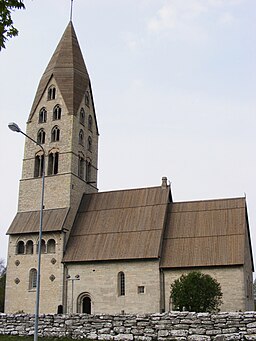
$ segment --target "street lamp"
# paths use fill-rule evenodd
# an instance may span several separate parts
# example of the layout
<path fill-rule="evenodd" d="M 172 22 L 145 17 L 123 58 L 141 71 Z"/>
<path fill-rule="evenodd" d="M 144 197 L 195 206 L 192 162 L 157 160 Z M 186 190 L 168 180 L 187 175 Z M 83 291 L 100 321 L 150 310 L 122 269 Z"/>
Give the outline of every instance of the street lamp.
<path fill-rule="evenodd" d="M 42 172 L 42 182 L 41 201 L 40 214 L 39 231 L 38 252 L 38 267 L 36 285 L 36 303 L 35 310 L 34 337 L 34 341 L 38 341 L 38 328 L 39 312 L 40 290 L 40 283 L 41 261 L 41 248 L 42 236 L 43 218 L 44 198 L 44 194 L 45 172 L 45 151 L 41 144 L 23 132 L 16 123 L 12 122 L 8 124 L 9 129 L 15 132 L 21 133 L 22 134 L 40 147 L 43 153 Z"/>
<path fill-rule="evenodd" d="M 70 275 L 68 275 L 66 276 L 66 280 L 69 281 L 73 282 L 72 283 L 71 292 L 71 313 L 73 313 L 73 297 L 74 285 L 74 281 L 79 280 L 80 280 L 80 275 L 78 274 L 73 278 L 72 279 Z"/>

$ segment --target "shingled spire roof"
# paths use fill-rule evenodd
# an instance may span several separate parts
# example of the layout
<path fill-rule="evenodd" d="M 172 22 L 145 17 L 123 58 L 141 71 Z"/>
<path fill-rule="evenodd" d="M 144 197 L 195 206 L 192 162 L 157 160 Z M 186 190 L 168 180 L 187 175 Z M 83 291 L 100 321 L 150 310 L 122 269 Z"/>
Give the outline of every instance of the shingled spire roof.
<path fill-rule="evenodd" d="M 54 77 L 67 107 L 69 114 L 76 114 L 80 104 L 81 104 L 82 98 L 90 84 L 90 80 L 83 58 L 76 35 L 72 22 L 70 21 L 43 75 L 40 81 L 30 113 L 29 120 L 31 119 L 44 92 L 52 77 Z"/>

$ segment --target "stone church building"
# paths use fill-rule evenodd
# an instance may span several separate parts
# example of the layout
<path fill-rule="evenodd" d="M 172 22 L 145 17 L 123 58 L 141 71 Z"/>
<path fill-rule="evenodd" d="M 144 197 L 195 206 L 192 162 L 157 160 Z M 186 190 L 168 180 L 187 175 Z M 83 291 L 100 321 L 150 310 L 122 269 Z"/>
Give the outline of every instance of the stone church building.
<path fill-rule="evenodd" d="M 45 152 L 28 138 L 25 142 L 22 176 L 19 190 L 18 211 L 7 232 L 9 240 L 5 313 L 27 312 L 34 313 L 36 294 L 37 257 L 42 174 L 43 164 L 46 170 L 44 202 L 41 277 L 40 313 L 73 312 L 98 313 L 151 313 L 173 310 L 170 298 L 170 285 L 182 274 L 197 269 L 214 277 L 221 285 L 223 296 L 222 311 L 253 310 L 252 278 L 253 262 L 245 198 L 239 198 L 183 202 L 173 202 L 171 191 L 166 178 L 157 187 L 101 192 L 97 189 L 98 129 L 91 84 L 72 22 L 67 27 L 39 83 L 28 119 L 26 133 L 43 146 Z"/>

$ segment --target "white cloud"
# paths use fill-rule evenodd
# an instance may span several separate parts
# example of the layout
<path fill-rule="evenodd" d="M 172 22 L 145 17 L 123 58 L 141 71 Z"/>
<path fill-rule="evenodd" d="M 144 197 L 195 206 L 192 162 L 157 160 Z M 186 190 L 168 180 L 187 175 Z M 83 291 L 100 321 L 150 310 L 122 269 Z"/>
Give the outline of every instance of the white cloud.
<path fill-rule="evenodd" d="M 132 52 L 136 52 L 139 49 L 143 42 L 143 40 L 138 37 L 138 36 L 131 32 L 125 32 L 122 36 L 123 40 L 125 44 L 126 48 Z"/>
<path fill-rule="evenodd" d="M 232 7 L 239 4 L 244 0 L 166 0 L 162 7 L 157 12 L 148 22 L 147 29 L 152 33 L 156 33 L 165 31 L 169 31 L 171 33 L 178 39 L 200 40 L 206 38 L 208 34 L 208 26 L 215 23 L 232 24 L 234 20 L 232 13 Z"/>
<path fill-rule="evenodd" d="M 219 18 L 219 22 L 224 25 L 231 25 L 235 20 L 234 16 L 230 13 L 228 12 L 224 12 L 226 13 L 221 14 Z"/>
<path fill-rule="evenodd" d="M 172 1 L 167 1 L 158 11 L 157 15 L 149 21 L 148 26 L 149 30 L 154 31 L 165 29 L 171 29 L 176 27 L 184 22 L 184 19 L 189 19 L 197 16 L 206 11 L 206 7 L 202 4 L 200 0 L 192 0 L 185 3 L 177 0 Z"/>

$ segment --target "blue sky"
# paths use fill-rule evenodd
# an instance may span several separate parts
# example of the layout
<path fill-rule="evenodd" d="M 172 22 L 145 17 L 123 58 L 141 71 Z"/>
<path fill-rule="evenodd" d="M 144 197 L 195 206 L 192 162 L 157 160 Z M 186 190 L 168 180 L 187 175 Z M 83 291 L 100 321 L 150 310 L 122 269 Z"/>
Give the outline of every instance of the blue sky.
<path fill-rule="evenodd" d="M 78 0 L 74 0 L 73 22 L 91 79 L 100 133 L 99 166 L 99 190 L 107 190 L 160 185 L 162 176 L 167 176 L 171 183 L 174 201 L 246 196 L 253 244 L 256 245 L 256 202 L 255 179 L 256 169 L 255 136 L 256 120 L 256 0 Z M 21 135 L 12 133 L 7 127 L 9 121 L 15 121 L 24 129 L 39 80 L 69 20 L 70 0 L 53 0 L 35 1 L 26 0 L 26 10 L 14 13 L 14 21 L 20 32 L 19 36 L 9 41 L 6 50 L 0 52 L 1 96 L 0 106 L 1 152 L 3 159 L 1 170 L 0 258 L 6 259 L 7 243 L 5 232 L 16 213 L 24 140 Z"/>

